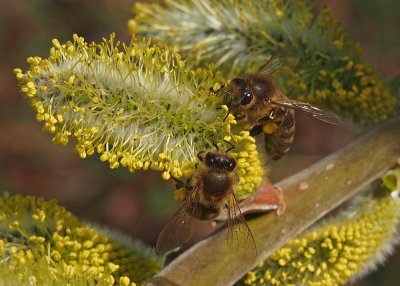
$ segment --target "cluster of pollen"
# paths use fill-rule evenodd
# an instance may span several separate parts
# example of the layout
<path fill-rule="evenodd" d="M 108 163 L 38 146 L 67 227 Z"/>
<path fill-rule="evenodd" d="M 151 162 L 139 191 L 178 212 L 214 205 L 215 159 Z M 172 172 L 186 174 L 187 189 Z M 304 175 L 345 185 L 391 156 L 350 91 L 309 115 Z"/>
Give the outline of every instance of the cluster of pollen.
<path fill-rule="evenodd" d="M 377 196 L 370 195 L 362 197 L 352 209 L 344 214 L 340 214 L 337 218 L 326 221 L 316 228 L 291 241 L 285 246 L 279 249 L 245 276 L 238 285 L 278 285 L 293 286 L 297 285 L 328 286 L 342 285 L 355 278 L 363 275 L 378 266 L 393 249 L 393 245 L 397 242 L 397 229 L 400 219 L 400 201 L 398 197 L 394 198 L 386 192 Z"/>
<path fill-rule="evenodd" d="M 235 188 L 235 191 L 239 199 L 247 198 L 261 183 L 263 177 L 265 176 L 266 168 L 263 164 L 258 154 L 257 147 L 255 143 L 255 138 L 251 136 L 248 131 L 241 131 L 239 135 L 234 135 L 233 142 L 240 148 L 234 149 L 229 153 L 237 160 L 237 172 L 240 179 L 238 184 Z"/>
<path fill-rule="evenodd" d="M 28 196 L 10 196 L 6 193 L 0 200 L 0 285 L 111 285 L 131 286 L 140 285 L 155 274 L 161 267 L 162 261 L 149 251 L 140 246 L 111 239 L 107 235 L 88 226 L 79 223 L 77 219 L 54 201 L 46 201 Z"/>
<path fill-rule="evenodd" d="M 323 9 L 315 16 L 311 5 L 304 1 L 270 0 L 255 1 L 233 0 L 208 0 L 204 1 L 188 0 L 165 0 L 155 4 L 136 3 L 133 8 L 134 18 L 128 22 L 130 32 L 151 37 L 159 44 L 170 46 L 197 65 L 206 66 L 211 63 L 220 68 L 226 78 L 232 78 L 245 73 L 263 70 L 271 57 L 282 62 L 285 68 L 275 76 L 282 89 L 290 98 L 323 105 L 335 112 L 359 122 L 377 122 L 386 118 L 394 111 L 396 101 L 382 81 L 369 65 L 361 59 L 359 46 L 351 43 L 347 34 L 332 17 L 327 9 Z"/>
<path fill-rule="evenodd" d="M 233 119 L 223 121 L 227 111 L 221 108 L 222 98 L 216 91 L 221 87 L 222 77 L 210 67 L 204 68 L 190 69 L 179 55 L 166 48 L 160 48 L 147 41 L 138 41 L 134 38 L 129 45 L 122 44 L 114 39 L 114 35 L 98 44 L 94 43 L 87 44 L 82 37 L 74 35 L 73 40 L 63 44 L 54 39 L 49 58 L 32 57 L 28 58 L 29 70 L 25 73 L 20 69 L 13 70 L 22 91 L 35 111 L 37 120 L 45 123 L 43 129 L 53 134 L 53 143 L 66 145 L 71 137 L 76 139 L 75 151 L 83 158 L 98 153 L 101 161 L 109 163 L 110 168 L 126 167 L 132 172 L 138 169 L 150 169 L 162 171 L 162 179 L 190 177 L 194 170 L 198 152 L 212 148 L 213 144 L 226 145 L 225 140 L 244 141 L 249 143 L 237 145 L 238 158 L 246 158 L 250 161 L 258 161 L 258 154 L 247 139 L 239 139 L 244 135 L 232 133 L 231 126 L 237 122 Z M 254 178 L 263 172 L 241 164 L 238 168 L 244 183 L 239 183 L 239 189 L 249 193 L 255 190 L 254 185 L 262 178 Z"/>

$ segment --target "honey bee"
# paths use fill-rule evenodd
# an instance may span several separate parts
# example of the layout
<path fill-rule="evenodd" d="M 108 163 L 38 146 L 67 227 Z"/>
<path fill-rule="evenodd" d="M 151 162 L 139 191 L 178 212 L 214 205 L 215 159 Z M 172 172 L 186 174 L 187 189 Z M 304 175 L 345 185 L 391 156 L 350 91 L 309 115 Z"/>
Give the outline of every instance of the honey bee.
<path fill-rule="evenodd" d="M 291 147 L 293 142 L 295 129 L 295 111 L 299 111 L 312 116 L 317 119 L 334 125 L 337 121 L 335 116 L 326 114 L 323 110 L 309 104 L 294 100 L 288 99 L 275 85 L 271 77 L 267 74 L 260 73 L 258 74 L 248 74 L 242 77 L 233 78 L 227 87 L 222 90 L 225 93 L 224 98 L 224 102 L 228 107 L 228 115 L 231 111 L 236 119 L 242 121 L 246 130 L 250 130 L 250 135 L 255 136 L 264 131 L 265 149 L 273 160 L 277 160 L 287 154 Z"/>
<path fill-rule="evenodd" d="M 182 187 L 190 192 L 182 205 L 179 209 L 173 216 L 161 232 L 156 243 L 156 249 L 158 253 L 163 253 L 167 251 L 181 246 L 187 243 L 191 238 L 193 234 L 193 219 L 206 220 L 211 220 L 217 217 L 225 207 L 227 212 L 228 236 L 230 239 L 235 234 L 246 239 L 246 243 L 251 240 L 255 250 L 255 243 L 252 233 L 241 212 L 238 204 L 238 200 L 234 192 L 234 186 L 240 180 L 235 170 L 236 164 L 236 160 L 228 154 L 229 149 L 225 151 L 221 150 L 217 145 L 215 150 L 201 151 L 197 156 L 200 161 L 197 165 L 193 175 L 184 183 L 175 179 L 177 182 L 177 188 Z M 240 243 L 241 242 L 240 237 L 238 237 Z"/>

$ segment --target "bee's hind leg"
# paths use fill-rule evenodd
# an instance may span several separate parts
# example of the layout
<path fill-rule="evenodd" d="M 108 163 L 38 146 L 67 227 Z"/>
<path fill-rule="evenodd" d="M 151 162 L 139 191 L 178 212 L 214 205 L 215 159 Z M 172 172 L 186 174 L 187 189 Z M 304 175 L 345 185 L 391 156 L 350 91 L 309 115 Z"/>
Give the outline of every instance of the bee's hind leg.
<path fill-rule="evenodd" d="M 185 187 L 186 189 L 186 184 L 181 180 L 174 177 L 175 176 L 170 175 L 173 180 L 175 181 L 175 185 L 176 189 L 179 189 Z"/>

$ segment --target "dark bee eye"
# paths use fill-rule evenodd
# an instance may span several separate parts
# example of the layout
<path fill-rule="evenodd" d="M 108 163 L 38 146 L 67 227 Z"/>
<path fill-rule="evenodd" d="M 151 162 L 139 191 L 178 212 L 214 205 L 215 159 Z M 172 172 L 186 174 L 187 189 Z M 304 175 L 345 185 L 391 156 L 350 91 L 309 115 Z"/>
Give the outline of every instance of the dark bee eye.
<path fill-rule="evenodd" d="M 233 171 L 235 169 L 236 165 L 236 161 L 233 159 L 229 161 L 226 165 L 226 169 L 229 171 Z"/>
<path fill-rule="evenodd" d="M 246 91 L 243 94 L 243 96 L 240 101 L 240 104 L 243 105 L 247 105 L 252 101 L 253 97 L 253 96 L 250 92 Z"/>
<path fill-rule="evenodd" d="M 215 164 L 214 156 L 212 155 L 213 154 L 207 153 L 205 157 L 205 164 L 210 167 L 213 167 Z"/>

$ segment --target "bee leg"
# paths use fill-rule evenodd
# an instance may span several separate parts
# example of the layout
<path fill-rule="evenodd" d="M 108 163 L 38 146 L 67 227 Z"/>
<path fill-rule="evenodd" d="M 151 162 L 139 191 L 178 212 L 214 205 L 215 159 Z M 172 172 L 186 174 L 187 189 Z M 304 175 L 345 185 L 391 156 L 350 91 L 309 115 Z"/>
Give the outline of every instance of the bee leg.
<path fill-rule="evenodd" d="M 173 180 L 175 181 L 175 185 L 176 189 L 181 189 L 179 188 L 185 187 L 185 183 L 181 180 L 178 179 L 171 175 L 170 175 Z"/>
<path fill-rule="evenodd" d="M 270 123 L 272 120 L 273 119 L 268 116 L 262 118 L 257 121 L 257 125 L 253 127 L 250 131 L 250 134 L 253 138 L 254 137 L 259 134 L 263 132 L 263 126 L 266 124 Z M 270 114 L 274 112 L 272 111 L 271 111 Z"/>
<path fill-rule="evenodd" d="M 176 189 L 179 189 L 184 187 L 184 183 L 181 181 L 176 181 L 176 187 L 175 185 Z"/>
<path fill-rule="evenodd" d="M 239 115 L 235 115 L 235 119 L 237 120 L 241 120 L 247 117 L 246 116 L 245 114 L 237 114 Z"/>
<path fill-rule="evenodd" d="M 250 130 L 250 136 L 254 137 L 262 132 L 262 125 L 258 125 L 254 127 Z"/>
<path fill-rule="evenodd" d="M 262 118 L 257 121 L 258 125 L 263 125 L 269 123 L 272 119 L 271 117 L 267 116 L 266 116 Z"/>

